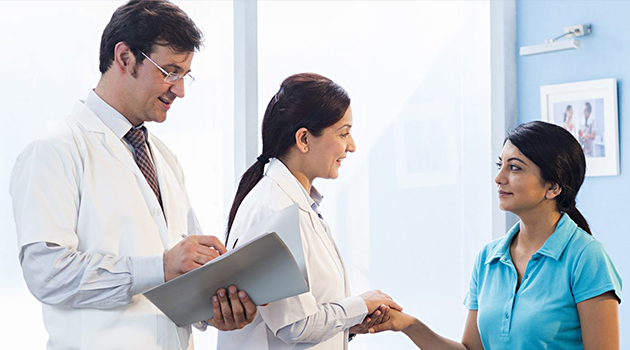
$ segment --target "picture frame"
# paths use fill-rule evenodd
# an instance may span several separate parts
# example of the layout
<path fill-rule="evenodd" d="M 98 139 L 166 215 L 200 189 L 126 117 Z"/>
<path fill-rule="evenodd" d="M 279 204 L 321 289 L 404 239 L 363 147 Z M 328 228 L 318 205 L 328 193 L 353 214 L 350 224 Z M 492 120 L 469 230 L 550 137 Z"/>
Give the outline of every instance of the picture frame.
<path fill-rule="evenodd" d="M 585 154 L 587 163 L 586 176 L 612 176 L 619 175 L 619 141 L 618 118 L 617 85 L 616 79 L 606 79 L 541 86 L 541 115 L 543 120 L 563 127 L 574 135 L 582 147 Z"/>

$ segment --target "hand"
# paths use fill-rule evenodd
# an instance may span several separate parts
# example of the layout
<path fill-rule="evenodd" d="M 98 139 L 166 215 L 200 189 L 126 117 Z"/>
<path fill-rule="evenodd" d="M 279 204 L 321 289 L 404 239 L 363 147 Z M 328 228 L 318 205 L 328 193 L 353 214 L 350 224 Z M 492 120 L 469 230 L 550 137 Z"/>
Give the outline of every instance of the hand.
<path fill-rule="evenodd" d="M 164 253 L 164 267 L 165 283 L 178 276 L 202 266 L 206 263 L 227 252 L 224 246 L 217 237 L 205 235 L 192 235 L 185 238 L 172 248 Z"/>
<path fill-rule="evenodd" d="M 418 321 L 414 317 L 396 310 L 392 310 L 389 314 L 389 319 L 379 324 L 376 324 L 370 327 L 368 331 L 370 333 L 377 333 L 388 330 L 395 331 L 403 331 Z"/>
<path fill-rule="evenodd" d="M 378 290 L 366 292 L 360 295 L 364 300 L 368 309 L 368 314 L 374 313 L 380 306 L 384 304 L 389 307 L 402 312 L 402 308 L 396 303 L 393 300 L 390 296 Z"/>
<path fill-rule="evenodd" d="M 363 334 L 368 333 L 370 328 L 375 325 L 383 323 L 388 321 L 390 317 L 390 308 L 385 305 L 381 305 L 375 312 L 370 315 L 366 316 L 363 322 L 350 328 L 349 333 L 352 334 Z"/>
<path fill-rule="evenodd" d="M 217 291 L 217 294 L 212 297 L 213 318 L 208 320 L 210 324 L 219 330 L 224 331 L 229 331 L 243 328 L 254 320 L 257 310 L 256 306 L 244 291 L 238 291 L 236 286 L 228 286 L 228 291 L 222 288 Z"/>

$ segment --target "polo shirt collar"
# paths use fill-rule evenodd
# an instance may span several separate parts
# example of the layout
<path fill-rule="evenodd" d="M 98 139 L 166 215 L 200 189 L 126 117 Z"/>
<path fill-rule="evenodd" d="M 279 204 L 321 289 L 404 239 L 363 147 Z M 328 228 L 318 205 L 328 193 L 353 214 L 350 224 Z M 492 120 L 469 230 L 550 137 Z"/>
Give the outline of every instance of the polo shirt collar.
<path fill-rule="evenodd" d="M 573 236 L 578 227 L 576 223 L 570 218 L 568 214 L 563 213 L 559 221 L 553 234 L 546 240 L 544 244 L 534 255 L 538 254 L 547 256 L 556 260 L 558 260 L 566 248 L 570 240 Z M 520 230 L 520 221 L 516 223 L 500 241 L 489 256 L 488 256 L 484 264 L 488 264 L 497 259 L 501 259 L 502 261 L 511 260 L 510 255 L 510 246 L 514 237 Z"/>

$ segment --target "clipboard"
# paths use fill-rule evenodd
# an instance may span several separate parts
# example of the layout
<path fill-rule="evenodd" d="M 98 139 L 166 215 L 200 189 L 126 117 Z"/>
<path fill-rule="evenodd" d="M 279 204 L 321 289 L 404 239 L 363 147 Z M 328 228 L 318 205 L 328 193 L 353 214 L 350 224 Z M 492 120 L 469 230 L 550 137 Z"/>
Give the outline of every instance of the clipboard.
<path fill-rule="evenodd" d="M 202 266 L 161 285 L 155 287 L 142 294 L 147 298 L 178 326 L 183 326 L 212 318 L 212 309 L 211 298 L 219 288 L 226 288 L 230 285 L 235 285 L 241 290 L 246 291 L 256 306 L 304 293 L 309 290 L 299 227 L 299 217 L 297 203 L 272 215 L 250 229 L 239 246 Z"/>

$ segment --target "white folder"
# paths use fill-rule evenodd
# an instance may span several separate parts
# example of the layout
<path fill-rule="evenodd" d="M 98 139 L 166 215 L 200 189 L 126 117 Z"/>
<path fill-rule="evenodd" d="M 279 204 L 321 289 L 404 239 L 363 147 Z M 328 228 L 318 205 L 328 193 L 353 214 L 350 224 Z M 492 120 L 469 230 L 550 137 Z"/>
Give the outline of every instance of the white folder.
<path fill-rule="evenodd" d="M 295 204 L 280 211 L 263 220 L 240 238 L 236 248 L 198 268 L 150 290 L 143 294 L 178 326 L 183 326 L 212 318 L 212 310 L 211 299 L 218 289 L 234 285 L 247 292 L 254 303 L 260 305 L 304 293 L 309 290 L 299 227 L 298 206 Z"/>

